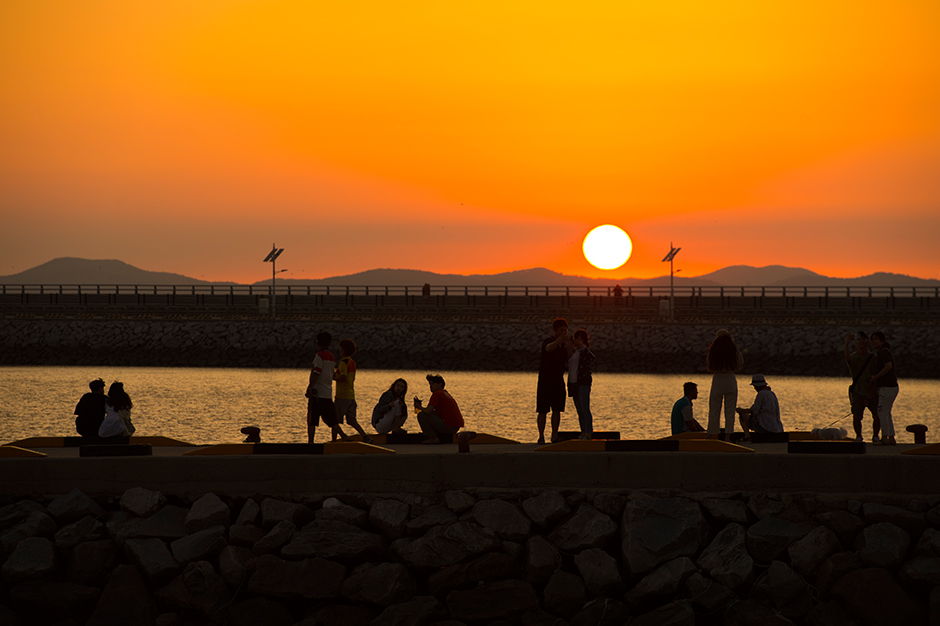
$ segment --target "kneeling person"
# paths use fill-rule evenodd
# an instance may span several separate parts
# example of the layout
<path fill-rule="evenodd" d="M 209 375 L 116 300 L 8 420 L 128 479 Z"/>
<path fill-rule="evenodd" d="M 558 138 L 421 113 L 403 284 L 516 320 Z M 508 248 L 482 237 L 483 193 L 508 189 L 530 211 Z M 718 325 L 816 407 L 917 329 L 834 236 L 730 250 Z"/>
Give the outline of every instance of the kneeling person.
<path fill-rule="evenodd" d="M 445 384 L 443 377 L 436 375 L 428 375 L 427 378 L 432 394 L 428 402 L 428 407 L 422 407 L 419 399 L 415 397 L 415 407 L 419 409 L 417 417 L 420 426 L 426 438 L 422 443 L 427 444 L 435 444 L 440 443 L 439 434 L 452 435 L 457 433 L 460 428 L 464 426 L 464 421 L 458 405 L 450 393 L 444 390 Z"/>

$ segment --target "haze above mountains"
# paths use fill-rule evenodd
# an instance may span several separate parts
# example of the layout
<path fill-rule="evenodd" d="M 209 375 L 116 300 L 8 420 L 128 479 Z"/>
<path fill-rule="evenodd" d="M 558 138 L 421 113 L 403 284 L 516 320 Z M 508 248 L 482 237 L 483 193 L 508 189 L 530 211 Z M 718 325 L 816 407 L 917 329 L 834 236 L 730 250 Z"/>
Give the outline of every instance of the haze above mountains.
<path fill-rule="evenodd" d="M 648 279 L 623 277 L 600 279 L 562 274 L 542 267 L 494 274 L 440 274 L 426 271 L 402 269 L 375 269 L 348 275 L 317 279 L 277 279 L 281 285 L 320 285 L 419 286 L 426 283 L 453 286 L 575 286 L 584 285 L 605 287 L 617 284 L 624 286 L 648 286 L 669 285 L 669 275 Z M 97 260 L 61 257 L 16 274 L 0 276 L 0 284 L 137 285 L 227 285 L 239 283 L 204 281 L 173 273 L 143 270 L 118 260 Z M 891 273 L 879 273 L 853 278 L 828 277 L 805 269 L 774 265 L 762 267 L 735 265 L 698 277 L 675 276 L 675 284 L 685 286 L 882 286 L 891 287 L 940 286 L 940 280 L 926 279 Z M 260 285 L 271 283 L 268 279 L 251 284 Z"/>

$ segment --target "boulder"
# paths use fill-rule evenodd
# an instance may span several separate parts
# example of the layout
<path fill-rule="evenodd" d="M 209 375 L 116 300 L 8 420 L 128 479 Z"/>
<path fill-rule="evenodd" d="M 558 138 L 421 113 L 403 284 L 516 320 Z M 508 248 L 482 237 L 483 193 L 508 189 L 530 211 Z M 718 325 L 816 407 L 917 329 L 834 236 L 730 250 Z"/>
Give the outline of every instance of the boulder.
<path fill-rule="evenodd" d="M 418 536 L 422 535 L 435 526 L 451 524 L 457 520 L 457 516 L 453 511 L 446 507 L 439 505 L 434 505 L 426 509 L 418 516 L 410 520 L 406 524 L 406 534 L 410 536 Z"/>
<path fill-rule="evenodd" d="M 381 536 L 339 521 L 316 521 L 309 524 L 300 532 L 294 534 L 290 542 L 281 549 L 281 556 L 288 559 L 303 559 L 312 558 L 331 559 L 346 562 L 362 562 L 383 557 L 386 551 L 386 540 Z"/>
<path fill-rule="evenodd" d="M 821 513 L 816 516 L 816 520 L 830 529 L 837 535 L 843 548 L 849 548 L 854 545 L 855 538 L 865 525 L 859 516 L 843 510 L 834 510 Z"/>
<path fill-rule="evenodd" d="M 120 500 L 120 504 L 121 510 L 129 514 L 139 517 L 148 517 L 164 507 L 166 503 L 166 498 L 161 492 L 149 490 L 141 487 L 134 487 L 125 491 Z"/>
<path fill-rule="evenodd" d="M 200 561 L 213 559 L 227 544 L 224 526 L 219 525 L 202 530 L 173 541 L 170 545 L 171 552 L 178 563 L 184 564 L 194 561 Z"/>
<path fill-rule="evenodd" d="M 463 491 L 453 490 L 445 491 L 445 502 L 447 507 L 455 513 L 461 513 L 472 508 L 476 502 L 477 499 Z"/>
<path fill-rule="evenodd" d="M 748 510 L 759 520 L 766 518 L 780 515 L 786 507 L 780 500 L 760 495 L 754 495 L 748 498 L 747 505 Z"/>
<path fill-rule="evenodd" d="M 766 598 L 781 614 L 794 620 L 803 617 L 812 609 L 814 604 L 809 585 L 787 565 L 781 561 L 773 561 L 764 576 L 758 579 L 752 590 L 752 595 L 756 598 Z"/>
<path fill-rule="evenodd" d="M 268 530 L 272 528 L 279 522 L 285 520 L 291 521 L 297 528 L 302 528 L 307 524 L 314 519 L 314 512 L 308 507 L 304 505 L 271 498 L 265 498 L 261 504 L 261 509 L 262 527 Z"/>
<path fill-rule="evenodd" d="M 619 519 L 622 515 L 624 509 L 628 500 L 627 497 L 619 494 L 604 492 L 596 494 L 592 502 L 593 506 L 599 511 L 607 515 L 613 519 Z"/>
<path fill-rule="evenodd" d="M 238 546 L 228 545 L 219 554 L 219 573 L 223 580 L 234 590 L 238 590 L 246 580 L 249 561 L 254 558 L 253 552 L 247 548 Z"/>
<path fill-rule="evenodd" d="M 757 563 L 769 563 L 779 558 L 793 542 L 800 540 L 813 529 L 813 525 L 807 522 L 801 523 L 794 523 L 778 517 L 771 516 L 762 519 L 750 526 L 747 532 L 747 548 L 749 553 Z"/>
<path fill-rule="evenodd" d="M 736 599 L 733 593 L 723 584 L 694 572 L 685 582 L 684 590 L 685 594 L 699 611 L 708 614 L 716 613 L 728 606 L 730 602 Z"/>
<path fill-rule="evenodd" d="M 65 566 L 65 581 L 102 588 L 104 586 L 108 578 L 120 560 L 117 546 L 109 539 L 82 542 L 66 553 Z"/>
<path fill-rule="evenodd" d="M 531 530 L 532 522 L 516 505 L 500 499 L 480 500 L 471 509 L 469 520 L 496 533 L 501 538 L 512 541 L 523 541 L 527 539 Z"/>
<path fill-rule="evenodd" d="M 686 498 L 645 498 L 628 502 L 625 508 L 621 527 L 623 564 L 629 575 L 639 576 L 670 560 L 683 556 L 695 557 L 705 545 L 709 532 L 709 527 L 698 504 Z"/>
<path fill-rule="evenodd" d="M 184 525 L 188 533 L 195 533 L 216 526 L 229 527 L 231 523 L 231 513 L 229 508 L 215 493 L 207 493 L 194 502 L 187 514 L 184 521 Z"/>
<path fill-rule="evenodd" d="M 110 576 L 100 596 L 91 619 L 87 622 L 87 626 L 111 626 L 119 624 L 137 625 L 142 624 L 153 624 L 156 618 L 156 610 L 152 596 L 136 568 L 130 565 L 119 565 Z"/>
<path fill-rule="evenodd" d="M 627 606 L 636 611 L 643 611 L 659 605 L 672 599 L 678 595 L 688 577 L 697 572 L 696 564 L 689 557 L 680 557 L 663 564 L 642 578 L 624 597 Z"/>
<path fill-rule="evenodd" d="M 884 569 L 875 567 L 858 569 L 850 572 L 838 580 L 832 588 L 832 596 L 850 613 L 866 626 L 895 626 L 923 624 L 926 617 L 921 607 L 903 588 L 898 585 L 891 573 Z"/>
<path fill-rule="evenodd" d="M 447 611 L 444 605 L 432 596 L 417 596 L 408 601 L 390 606 L 385 609 L 371 622 L 369 626 L 429 626 L 447 617 Z"/>
<path fill-rule="evenodd" d="M 66 524 L 88 516 L 95 518 L 101 517 L 105 513 L 104 509 L 91 498 L 77 488 L 70 492 L 53 500 L 46 508 L 49 514 L 53 516 L 59 524 Z"/>
<path fill-rule="evenodd" d="M 735 499 L 715 498 L 704 498 L 701 503 L 702 507 L 709 518 L 713 520 L 717 525 L 722 527 L 729 523 L 735 523 L 745 525 L 749 522 L 748 507 L 742 500 Z"/>
<path fill-rule="evenodd" d="M 225 622 L 226 626 L 292 626 L 296 623 L 291 611 L 285 605 L 265 597 L 256 597 L 245 600 L 234 605 L 228 610 Z"/>
<path fill-rule="evenodd" d="M 284 546 L 288 544 L 296 532 L 296 528 L 293 523 L 288 520 L 282 520 L 275 525 L 265 536 L 257 540 L 252 546 L 252 551 L 256 554 L 277 554 Z M 254 527 L 243 525 L 240 532 L 236 533 L 241 538 L 247 530 Z M 230 536 L 232 533 L 232 529 L 230 529 Z"/>
<path fill-rule="evenodd" d="M 95 541 L 103 539 L 106 535 L 104 524 L 89 515 L 75 522 L 61 528 L 55 533 L 54 542 L 56 549 L 61 552 L 65 552 L 73 548 L 80 543 L 84 541 Z"/>
<path fill-rule="evenodd" d="M 526 514 L 534 523 L 543 528 L 550 528 L 570 513 L 570 507 L 560 492 L 550 491 L 523 500 L 522 507 Z"/>
<path fill-rule="evenodd" d="M 763 602 L 755 599 L 746 599 L 731 604 L 725 612 L 723 622 L 724 626 L 793 626 L 794 622 L 776 612 Z"/>
<path fill-rule="evenodd" d="M 365 511 L 356 507 L 346 504 L 336 498 L 328 498 L 323 502 L 323 507 L 315 513 L 315 520 L 320 521 L 332 521 L 341 522 L 362 528 L 366 528 L 369 521 L 369 514 Z"/>
<path fill-rule="evenodd" d="M 0 556 L 11 554 L 20 542 L 28 538 L 36 537 L 51 538 L 57 531 L 57 525 L 50 516 L 38 511 L 32 511 L 21 522 L 10 529 L 0 537 Z"/>
<path fill-rule="evenodd" d="M 55 552 L 54 545 L 50 540 L 43 537 L 29 537 L 19 542 L 0 570 L 3 582 L 13 584 L 28 581 L 34 581 L 51 577 L 55 567 Z"/>
<path fill-rule="evenodd" d="M 167 585 L 157 590 L 154 595 L 155 602 L 160 606 L 167 607 L 180 614 L 194 614 L 210 622 L 218 621 L 232 601 L 233 595 L 223 580 L 215 571 L 211 564 L 205 561 L 197 561 L 187 565 L 183 572 L 175 578 Z"/>
<path fill-rule="evenodd" d="M 136 566 L 151 585 L 156 586 L 163 585 L 173 578 L 180 570 L 180 564 L 173 556 L 169 548 L 163 540 L 155 538 L 147 539 L 128 539 L 124 545 L 124 554 L 128 561 Z"/>
<path fill-rule="evenodd" d="M 469 590 L 456 590 L 449 593 L 446 601 L 451 617 L 456 620 L 473 622 L 486 620 L 507 619 L 538 607 L 538 597 L 532 586 L 522 581 L 514 580 L 503 580 Z"/>
<path fill-rule="evenodd" d="M 371 525 L 386 537 L 393 540 L 405 536 L 405 529 L 408 522 L 410 507 L 401 501 L 393 499 L 376 499 L 369 508 L 368 520 Z"/>
<path fill-rule="evenodd" d="M 413 597 L 416 587 L 416 583 L 407 568 L 399 563 L 372 563 L 359 566 L 343 581 L 339 594 L 345 599 L 356 604 L 364 603 L 385 606 L 401 603 Z"/>
<path fill-rule="evenodd" d="M 142 518 L 121 511 L 110 514 L 106 517 L 105 526 L 106 531 L 114 543 L 119 547 L 123 545 L 125 541 L 133 536 L 137 531 L 140 526 L 145 520 Z"/>
<path fill-rule="evenodd" d="M 371 606 L 354 606 L 342 604 L 318 604 L 313 608 L 307 611 L 307 618 L 297 623 L 293 626 L 323 626 L 327 625 L 348 626 L 369 626 L 379 613 L 379 609 Z"/>
<path fill-rule="evenodd" d="M 346 573 L 346 568 L 340 564 L 321 558 L 310 558 L 297 561 L 287 561 L 271 555 L 262 555 L 256 559 L 255 569 L 249 578 L 248 589 L 250 593 L 289 598 L 324 599 L 337 597 Z"/>
<path fill-rule="evenodd" d="M 50 581 L 29 581 L 14 586 L 7 591 L 10 605 L 16 612 L 29 618 L 24 624 L 51 624 L 71 619 L 83 624 L 92 613 L 101 593 L 100 589 L 93 587 L 71 583 Z"/>
<path fill-rule="evenodd" d="M 598 597 L 588 602 L 570 621 L 571 626 L 621 626 L 629 622 L 631 615 L 627 607 L 620 601 L 607 597 Z"/>
<path fill-rule="evenodd" d="M 695 626 L 695 614 L 690 602 L 686 600 L 678 600 L 664 605 L 647 613 L 642 614 L 630 621 L 630 626 Z"/>
<path fill-rule="evenodd" d="M 49 515 L 44 506 L 30 500 L 22 500 L 15 503 L 0 507 L 0 535 L 4 534 L 6 530 L 22 522 L 30 513 L 37 512 Z"/>
<path fill-rule="evenodd" d="M 851 571 L 863 568 L 862 560 L 853 552 L 838 552 L 831 556 L 822 563 L 815 577 L 815 584 L 822 598 L 823 597 L 828 597 L 830 591 L 835 582 Z"/>
<path fill-rule="evenodd" d="M 596 548 L 589 548 L 578 553 L 575 558 L 575 564 L 589 591 L 594 595 L 598 595 L 622 586 L 624 582 L 616 560 L 603 550 Z"/>
<path fill-rule="evenodd" d="M 157 538 L 170 541 L 186 536 L 187 532 L 185 522 L 188 513 L 187 509 L 173 505 L 167 505 L 138 524 L 130 536 L 136 538 Z"/>
<path fill-rule="evenodd" d="M 919 535 L 927 525 L 924 513 L 916 512 L 894 506 L 870 502 L 863 504 L 862 510 L 866 521 L 869 525 L 880 523 L 889 523 L 901 528 L 911 535 Z"/>
<path fill-rule="evenodd" d="M 859 557 L 866 566 L 873 567 L 881 567 L 894 570 L 898 568 L 906 557 L 910 543 L 910 537 L 907 532 L 891 523 L 882 522 L 867 527 L 856 537 L 855 550 Z"/>
<path fill-rule="evenodd" d="M 742 525 L 732 523 L 726 526 L 713 540 L 700 556 L 697 563 L 709 576 L 733 590 L 744 589 L 753 581 L 755 570 L 755 562 L 746 549 L 747 532 Z"/>
<path fill-rule="evenodd" d="M 919 589 L 925 591 L 940 586 L 940 558 L 936 557 L 915 557 L 903 565 L 898 572 L 898 578 L 905 588 L 911 590 Z"/>
<path fill-rule="evenodd" d="M 561 566 L 561 556 L 559 552 L 550 542 L 540 535 L 535 535 L 529 539 L 526 545 L 525 580 L 536 586 L 540 587 L 546 584 L 555 570 Z"/>
<path fill-rule="evenodd" d="M 249 498 L 244 503 L 237 517 L 234 525 L 237 526 L 249 524 L 256 525 L 260 522 L 261 512 L 261 508 L 255 500 Z"/>
<path fill-rule="evenodd" d="M 838 602 L 834 601 L 817 603 L 812 610 L 802 619 L 805 626 L 858 626 L 858 624 L 842 607 Z"/>
<path fill-rule="evenodd" d="M 580 576 L 557 569 L 552 575 L 543 592 L 544 604 L 549 611 L 567 618 L 571 617 L 583 607 L 587 598 L 587 592 L 583 581 Z"/>
<path fill-rule="evenodd" d="M 251 548 L 267 534 L 264 530 L 256 526 L 249 524 L 234 525 L 229 528 L 229 542 L 234 545 L 237 545 L 242 547 Z M 293 524 L 285 520 L 284 523 Z"/>
<path fill-rule="evenodd" d="M 611 518 L 589 505 L 581 504 L 573 515 L 555 528 L 547 535 L 547 539 L 551 542 L 560 550 L 566 552 L 578 552 L 591 548 L 604 548 L 616 537 L 617 525 Z"/>
<path fill-rule="evenodd" d="M 914 553 L 919 556 L 934 557 L 940 557 L 940 530 L 928 528 L 922 534 L 915 548 Z"/>
<path fill-rule="evenodd" d="M 417 539 L 399 539 L 392 544 L 392 550 L 408 565 L 412 567 L 436 569 L 459 563 L 470 557 L 497 549 L 502 545 L 494 532 L 468 522 L 459 522 L 445 527 L 434 527 L 423 536 Z"/>
<path fill-rule="evenodd" d="M 793 569 L 802 576 L 809 576 L 815 573 L 823 561 L 830 556 L 841 550 L 841 545 L 837 536 L 832 530 L 824 526 L 820 526 L 810 531 L 807 535 L 791 544 L 787 549 Z"/>

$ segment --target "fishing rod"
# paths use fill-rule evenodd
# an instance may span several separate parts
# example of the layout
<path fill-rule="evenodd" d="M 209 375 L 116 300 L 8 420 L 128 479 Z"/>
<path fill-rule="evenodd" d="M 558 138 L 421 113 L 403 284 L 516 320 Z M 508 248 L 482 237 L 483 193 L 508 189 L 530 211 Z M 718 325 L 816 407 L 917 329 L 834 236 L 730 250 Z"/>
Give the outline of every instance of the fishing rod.
<path fill-rule="evenodd" d="M 830 424 L 824 428 L 828 428 L 837 423 L 852 415 L 852 414 L 851 410 L 850 412 L 843 416 L 839 418 Z"/>

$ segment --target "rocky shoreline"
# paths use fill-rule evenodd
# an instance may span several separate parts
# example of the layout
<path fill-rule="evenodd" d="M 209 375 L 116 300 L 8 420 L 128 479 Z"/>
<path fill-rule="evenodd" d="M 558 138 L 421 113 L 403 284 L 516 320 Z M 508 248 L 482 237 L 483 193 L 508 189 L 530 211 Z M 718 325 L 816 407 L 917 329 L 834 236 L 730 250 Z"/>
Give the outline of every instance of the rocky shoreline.
<path fill-rule="evenodd" d="M 291 625 L 340 624 L 348 626 L 496 624 L 537 625 L 592 624 L 670 625 L 721 624 L 891 625 L 937 623 L 940 612 L 940 497 L 851 497 L 834 494 L 686 493 L 587 490 L 498 492 L 469 489 L 426 495 L 312 495 L 287 499 L 230 497 L 213 493 L 186 498 L 133 487 L 119 497 L 90 497 L 78 490 L 56 497 L 9 500 L 0 510 L 0 556 L 2 560 L 1 624 Z"/>
<path fill-rule="evenodd" d="M 358 344 L 357 363 L 371 369 L 494 370 L 536 371 L 539 347 L 551 322 L 441 322 L 307 321 L 143 320 L 14 320 L 0 322 L 0 365 L 67 365 L 229 367 L 309 367 L 316 333 L 322 329 L 331 332 L 337 341 L 348 336 Z M 704 354 L 718 327 L 714 324 L 618 323 L 571 318 L 572 328 L 585 327 L 590 333 L 599 371 L 645 373 L 704 373 Z M 744 374 L 847 376 L 841 348 L 846 334 L 860 329 L 855 325 L 821 324 L 725 324 L 745 354 Z M 921 324 L 894 323 L 883 328 L 893 349 L 901 378 L 936 378 L 940 373 L 940 336 Z M 869 332 L 878 328 L 863 326 Z"/>

